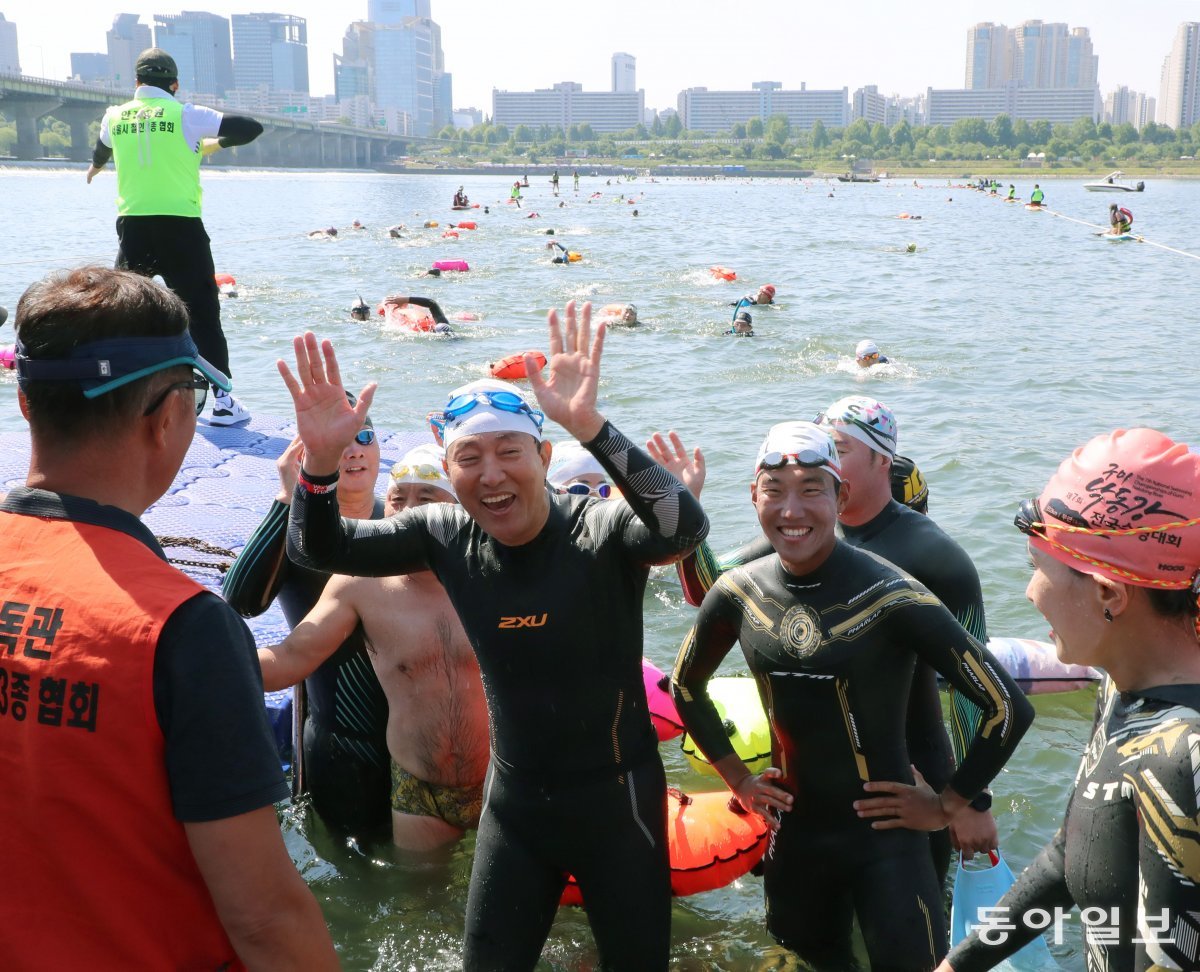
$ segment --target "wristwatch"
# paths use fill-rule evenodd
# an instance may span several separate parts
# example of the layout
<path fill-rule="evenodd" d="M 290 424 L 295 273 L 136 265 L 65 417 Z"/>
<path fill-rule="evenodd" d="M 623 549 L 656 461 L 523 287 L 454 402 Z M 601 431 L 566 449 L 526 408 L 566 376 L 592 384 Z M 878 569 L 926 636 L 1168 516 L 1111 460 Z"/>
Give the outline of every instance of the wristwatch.
<path fill-rule="evenodd" d="M 969 802 L 968 806 L 974 810 L 980 812 L 986 812 L 991 810 L 993 802 L 993 796 L 989 791 L 983 790 Z"/>

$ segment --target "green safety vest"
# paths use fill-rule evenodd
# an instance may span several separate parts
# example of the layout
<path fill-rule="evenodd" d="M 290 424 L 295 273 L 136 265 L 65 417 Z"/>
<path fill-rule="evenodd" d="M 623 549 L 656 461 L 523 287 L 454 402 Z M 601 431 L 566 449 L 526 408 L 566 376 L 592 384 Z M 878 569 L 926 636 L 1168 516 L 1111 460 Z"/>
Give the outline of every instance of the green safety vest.
<path fill-rule="evenodd" d="M 109 109 L 106 114 L 116 167 L 118 186 L 118 213 L 122 216 L 169 215 L 200 218 L 201 213 L 201 190 L 199 178 L 201 155 L 184 141 L 182 119 L 183 105 L 172 98 L 135 99 Z"/>

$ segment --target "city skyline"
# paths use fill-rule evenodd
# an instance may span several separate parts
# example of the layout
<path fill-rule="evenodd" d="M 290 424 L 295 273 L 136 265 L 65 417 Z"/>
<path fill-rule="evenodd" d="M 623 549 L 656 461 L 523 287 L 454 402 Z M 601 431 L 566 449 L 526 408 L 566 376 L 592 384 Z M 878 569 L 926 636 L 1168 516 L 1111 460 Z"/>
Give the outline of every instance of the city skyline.
<path fill-rule="evenodd" d="M 510 8 L 474 0 L 432 0 L 432 16 L 441 26 L 447 71 L 454 74 L 454 108 L 491 110 L 492 90 L 533 91 L 564 81 L 579 82 L 587 92 L 611 89 L 611 54 L 622 50 L 637 58 L 637 81 L 648 108 L 672 108 L 685 88 L 748 89 L 754 81 L 779 81 L 786 88 L 856 88 L 874 83 L 881 93 L 909 96 L 934 88 L 963 87 L 968 30 L 981 21 L 1014 26 L 1031 18 L 1088 28 L 1099 61 L 1099 86 L 1103 95 L 1122 85 L 1154 96 L 1158 93 L 1161 69 L 1180 23 L 1200 17 L 1195 0 L 1153 0 L 1132 11 L 1116 12 L 1114 4 L 1064 0 L 1055 2 L 860 4 L 858 17 L 848 18 L 834 8 L 805 11 L 767 0 L 748 3 L 741 18 L 728 17 L 728 7 L 711 0 L 693 0 L 686 20 L 676 15 L 674 5 L 612 0 L 601 11 L 578 16 L 551 11 L 514 18 Z M 0 13 L 17 26 L 22 72 L 61 79 L 70 75 L 70 54 L 104 50 L 105 35 L 117 13 L 138 13 L 143 24 L 153 24 L 155 14 L 197 10 L 222 15 L 268 11 L 307 19 L 311 93 L 333 93 L 333 57 L 350 22 L 367 17 L 367 0 L 334 9 L 310 0 L 287 0 L 274 4 L 191 1 L 179 10 L 168 4 L 122 3 L 105 10 L 71 0 L 52 6 L 30 0 L 0 1 Z"/>

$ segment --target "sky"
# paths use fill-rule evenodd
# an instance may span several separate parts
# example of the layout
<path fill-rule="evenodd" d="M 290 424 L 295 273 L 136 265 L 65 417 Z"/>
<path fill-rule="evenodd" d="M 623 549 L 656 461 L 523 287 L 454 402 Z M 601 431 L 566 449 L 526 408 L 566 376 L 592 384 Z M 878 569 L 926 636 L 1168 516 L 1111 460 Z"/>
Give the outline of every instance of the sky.
<path fill-rule="evenodd" d="M 492 88 L 525 91 L 574 80 L 588 90 L 610 90 L 610 55 L 623 51 L 637 58 L 637 82 L 650 108 L 674 107 L 681 89 L 703 86 L 713 90 L 747 90 L 754 80 L 780 81 L 786 89 L 859 87 L 874 83 L 883 94 L 916 95 L 928 88 L 963 88 L 967 29 L 982 21 L 1013 26 L 1029 18 L 1089 28 L 1099 63 L 1099 83 L 1103 95 L 1120 85 L 1158 97 L 1161 68 L 1180 22 L 1200 20 L 1199 0 L 994 0 L 862 0 L 813 4 L 798 0 L 609 0 L 597 2 L 501 3 L 490 0 L 432 0 L 433 19 L 441 25 L 446 67 L 453 75 L 454 108 L 476 107 L 490 115 Z M 134 0 L 105 8 L 91 0 L 0 0 L 0 14 L 17 25 L 22 72 L 62 80 L 70 74 L 69 53 L 105 50 L 105 34 L 117 12 L 137 13 L 150 26 L 156 13 L 202 10 L 224 15 L 265 10 L 307 17 L 311 94 L 322 95 L 333 91 L 332 58 L 351 19 L 366 18 L 366 0 L 343 3 L 315 0 L 190 0 L 183 6 Z"/>

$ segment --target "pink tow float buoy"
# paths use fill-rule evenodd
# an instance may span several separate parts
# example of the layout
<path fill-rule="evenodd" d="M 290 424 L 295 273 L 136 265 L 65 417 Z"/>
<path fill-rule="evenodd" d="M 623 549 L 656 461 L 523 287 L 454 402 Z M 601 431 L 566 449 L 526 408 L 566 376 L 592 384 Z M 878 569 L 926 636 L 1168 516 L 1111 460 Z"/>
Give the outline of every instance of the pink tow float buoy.
<path fill-rule="evenodd" d="M 685 728 L 669 691 L 669 678 L 649 660 L 643 658 L 642 664 L 643 678 L 651 720 L 660 742 L 681 736 Z"/>
<path fill-rule="evenodd" d="M 432 268 L 443 271 L 466 272 L 470 269 L 469 264 L 464 260 L 439 260 L 432 263 Z"/>
<path fill-rule="evenodd" d="M 15 345 L 0 346 L 0 367 L 9 370 L 14 370 L 16 366 L 15 355 Z"/>

